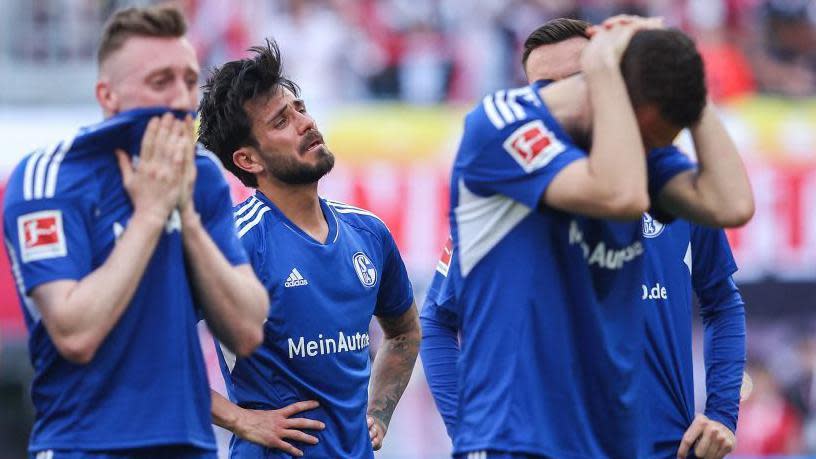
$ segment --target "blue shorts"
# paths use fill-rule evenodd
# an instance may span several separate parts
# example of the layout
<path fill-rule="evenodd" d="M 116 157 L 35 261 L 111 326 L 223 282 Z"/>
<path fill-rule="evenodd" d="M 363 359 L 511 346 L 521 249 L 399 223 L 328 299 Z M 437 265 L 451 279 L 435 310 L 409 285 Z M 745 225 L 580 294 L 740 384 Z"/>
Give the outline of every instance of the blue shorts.
<path fill-rule="evenodd" d="M 549 459 L 545 456 L 527 454 L 525 453 L 512 453 L 497 451 L 492 451 L 484 450 L 482 451 L 478 451 L 453 455 L 453 459 Z"/>
<path fill-rule="evenodd" d="M 177 459 L 217 459 L 217 452 L 188 446 L 166 446 L 162 447 L 156 447 L 122 450 L 100 451 L 72 450 L 46 450 L 33 453 L 29 453 L 28 458 L 31 459 Z"/>

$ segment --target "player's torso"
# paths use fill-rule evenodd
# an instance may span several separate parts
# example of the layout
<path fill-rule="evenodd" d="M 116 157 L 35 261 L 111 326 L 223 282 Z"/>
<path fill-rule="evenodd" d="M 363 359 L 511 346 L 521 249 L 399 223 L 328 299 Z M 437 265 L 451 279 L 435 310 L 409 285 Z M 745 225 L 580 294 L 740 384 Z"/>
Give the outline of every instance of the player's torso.
<path fill-rule="evenodd" d="M 644 438 L 655 457 L 669 457 L 675 453 L 683 434 L 693 419 L 694 401 L 691 347 L 692 336 L 691 229 L 689 223 L 681 220 L 665 225 L 653 219 L 647 214 L 644 218 L 643 232 L 646 251 L 644 275 L 639 296 L 646 306 L 647 316 L 644 391 L 650 394 L 644 406 Z"/>
<path fill-rule="evenodd" d="M 325 422 L 328 428 L 319 435 L 321 444 L 310 449 L 307 455 L 341 456 L 371 453 L 366 441 L 365 411 L 370 370 L 370 348 L 369 325 L 375 309 L 384 263 L 382 246 L 378 235 L 349 223 L 334 209 L 323 201 L 322 208 L 330 229 L 325 243 L 318 242 L 294 225 L 273 205 L 264 217 L 262 227 L 253 229 L 263 231 L 263 242 L 258 242 L 256 253 L 248 247 L 257 274 L 269 291 L 270 307 L 263 344 L 251 357 L 237 361 L 231 373 L 234 398 L 243 405 L 268 409 L 281 407 L 298 401 L 316 399 L 322 404 L 320 408 L 304 415 Z"/>

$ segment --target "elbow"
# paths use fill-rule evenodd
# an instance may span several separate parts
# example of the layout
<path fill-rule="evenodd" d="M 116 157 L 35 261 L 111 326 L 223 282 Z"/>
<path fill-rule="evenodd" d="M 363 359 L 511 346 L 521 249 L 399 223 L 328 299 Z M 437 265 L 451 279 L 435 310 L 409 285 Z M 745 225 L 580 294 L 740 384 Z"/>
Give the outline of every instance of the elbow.
<path fill-rule="evenodd" d="M 618 219 L 629 220 L 637 220 L 642 218 L 643 214 L 649 210 L 650 204 L 650 200 L 647 192 L 638 190 L 618 193 L 612 196 L 607 200 L 607 204 L 609 217 Z"/>
<path fill-rule="evenodd" d="M 727 210 L 717 214 L 716 220 L 716 226 L 728 228 L 742 226 L 748 223 L 754 215 L 755 209 L 753 199 L 746 199 L 735 203 Z"/>
<path fill-rule="evenodd" d="M 62 357 L 72 363 L 80 365 L 86 365 L 92 361 L 98 348 L 96 344 L 89 339 L 78 335 L 51 338 L 57 350 Z"/>
<path fill-rule="evenodd" d="M 257 347 L 263 342 L 263 327 L 262 324 L 259 326 L 248 327 L 239 339 L 236 340 L 233 350 L 238 357 L 246 357 L 252 354 Z"/>

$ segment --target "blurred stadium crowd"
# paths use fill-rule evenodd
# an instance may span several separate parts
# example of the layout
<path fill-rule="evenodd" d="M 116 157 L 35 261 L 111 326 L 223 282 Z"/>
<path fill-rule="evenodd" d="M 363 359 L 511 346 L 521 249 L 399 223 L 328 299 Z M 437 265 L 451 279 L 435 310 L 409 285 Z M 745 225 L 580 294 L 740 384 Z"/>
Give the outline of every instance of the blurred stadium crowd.
<path fill-rule="evenodd" d="M 325 103 L 364 99 L 398 99 L 412 103 L 436 103 L 446 101 L 467 101 L 511 81 L 523 81 L 517 58 L 522 41 L 534 27 L 553 17 L 580 17 L 594 23 L 616 12 L 665 17 L 669 24 L 683 29 L 696 38 L 707 65 L 711 95 L 718 101 L 757 91 L 791 97 L 810 95 L 816 90 L 816 4 L 807 0 L 496 0 L 469 2 L 457 0 L 246 0 L 180 0 L 191 20 L 192 37 L 205 66 L 244 56 L 245 49 L 272 34 L 281 43 L 292 74 L 314 98 Z M 36 0 L 8 2 L 16 21 L 9 26 L 18 32 L 6 36 L 13 60 L 32 63 L 61 61 L 79 63 L 93 60 L 98 28 L 111 11 L 123 5 L 151 3 L 144 1 L 110 0 Z"/>
<path fill-rule="evenodd" d="M 746 96 L 767 95 L 786 104 L 812 104 L 816 89 L 816 0 L 479 0 L 180 0 L 191 22 L 191 36 L 205 69 L 244 55 L 247 48 L 272 35 L 280 42 L 288 72 L 310 98 L 327 107 L 386 100 L 421 105 L 468 104 L 488 91 L 524 81 L 519 62 L 520 46 L 529 32 L 548 19 L 564 16 L 584 18 L 594 23 L 617 12 L 665 17 L 668 24 L 681 28 L 695 37 L 706 62 L 711 97 L 723 104 L 736 103 Z M 747 456 L 786 454 L 816 455 L 816 289 L 816 265 L 812 260 L 795 280 L 775 278 L 773 273 L 756 276 L 741 284 L 747 304 L 749 367 L 754 389 L 741 406 L 737 453 Z M 144 5 L 152 1 L 104 0 L 6 0 L 0 13 L 0 79 L 10 83 L 0 94 L 0 105 L 88 103 L 95 74 L 94 54 L 101 25 L 112 11 L 126 5 Z M 415 377 L 404 407 L 404 422 L 418 425 L 396 424 L 387 450 L 424 451 L 425 457 L 440 457 L 447 447 L 441 424 L 421 375 Z M 16 410 L 0 410 L 0 445 L 20 442 L 19 436 L 27 427 Z M 702 349 L 696 349 L 697 405 L 705 401 Z M 28 397 L 11 389 L 4 380 L 1 406 L 20 404 Z M 30 81 L 52 81 L 58 76 L 81 84 L 66 84 L 57 91 L 43 91 Z M 796 236 L 812 241 L 816 215 L 797 222 L 806 233 Z M 426 271 L 413 276 L 419 300 L 433 265 L 428 263 Z M 816 164 L 816 142 L 805 140 L 805 163 Z M 0 358 L 1 379 L 9 367 L 27 364 Z M 806 208 L 816 209 L 815 192 L 802 194 Z M 15 457 L 7 448 L 0 446 L 0 459 Z M 29 82 L 12 82 L 9 75 L 32 77 Z M 784 132 L 791 139 L 804 134 L 800 131 Z M 402 456 L 386 452 L 386 457 L 421 457 L 409 454 Z M 755 184 L 759 200 L 764 191 Z M 15 297 L 1 299 L 16 304 Z M 772 227 L 769 238 L 777 237 Z"/>

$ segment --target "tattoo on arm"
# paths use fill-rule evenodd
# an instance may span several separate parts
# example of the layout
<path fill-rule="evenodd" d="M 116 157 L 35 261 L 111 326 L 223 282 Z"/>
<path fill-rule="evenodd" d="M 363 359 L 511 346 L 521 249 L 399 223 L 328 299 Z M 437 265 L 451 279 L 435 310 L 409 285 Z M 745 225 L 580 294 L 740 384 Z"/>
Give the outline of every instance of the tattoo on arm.
<path fill-rule="evenodd" d="M 385 336 L 384 342 L 375 359 L 372 374 L 371 388 L 369 400 L 368 414 L 377 419 L 387 428 L 394 410 L 411 376 L 418 352 L 421 335 L 420 331 L 416 306 L 412 305 L 405 313 L 398 317 L 391 318 L 385 317 L 378 319 Z"/>

